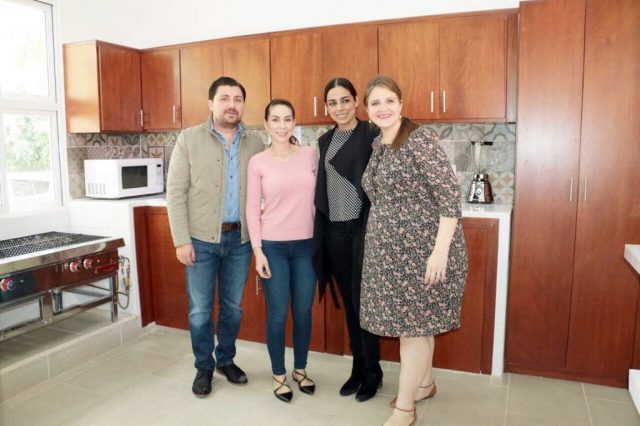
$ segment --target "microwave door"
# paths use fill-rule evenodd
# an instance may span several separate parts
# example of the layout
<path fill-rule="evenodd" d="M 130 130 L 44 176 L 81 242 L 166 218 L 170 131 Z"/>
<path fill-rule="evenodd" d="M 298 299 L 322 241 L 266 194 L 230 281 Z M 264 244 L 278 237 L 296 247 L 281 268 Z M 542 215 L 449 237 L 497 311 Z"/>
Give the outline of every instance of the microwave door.
<path fill-rule="evenodd" d="M 148 177 L 149 179 L 148 166 L 146 165 L 137 165 L 133 166 L 121 166 L 121 174 L 122 190 L 132 190 L 146 188 L 149 186 Z"/>

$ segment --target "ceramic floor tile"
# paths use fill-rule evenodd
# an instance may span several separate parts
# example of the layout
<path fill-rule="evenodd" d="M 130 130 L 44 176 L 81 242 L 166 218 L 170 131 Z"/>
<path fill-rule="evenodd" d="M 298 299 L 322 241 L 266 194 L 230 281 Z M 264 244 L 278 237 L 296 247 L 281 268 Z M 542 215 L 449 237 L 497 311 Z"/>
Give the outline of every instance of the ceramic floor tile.
<path fill-rule="evenodd" d="M 510 381 L 507 412 L 528 415 L 547 419 L 583 422 L 589 421 L 584 393 L 580 383 L 515 374 L 511 374 Z"/>
<path fill-rule="evenodd" d="M 0 402 L 16 396 L 22 392 L 49 379 L 49 371 L 46 358 L 38 357 L 30 361 L 14 367 L 10 367 L 4 370 L 0 377 Z"/>
<path fill-rule="evenodd" d="M 505 426 L 589 426 L 590 422 L 576 422 L 563 419 L 554 419 L 542 418 L 534 416 L 511 413 L 507 413 L 506 417 Z"/>
<path fill-rule="evenodd" d="M 7 426 L 59 425 L 68 420 L 78 413 L 97 403 L 102 398 L 99 394 L 83 389 L 59 383 L 52 387 L 48 388 L 15 406 L 0 410 L 0 424 Z"/>
<path fill-rule="evenodd" d="M 107 426 L 118 425 L 176 425 L 189 424 L 182 422 L 182 416 L 186 415 L 198 404 L 204 405 L 209 401 L 205 399 L 200 400 L 195 398 L 190 391 L 185 393 L 185 388 L 179 383 L 153 376 L 149 376 L 142 380 L 137 382 L 103 400 L 101 403 L 77 414 L 73 419 L 65 424 L 83 426 L 87 425 L 98 426 L 103 425 Z"/>
<path fill-rule="evenodd" d="M 91 335 L 85 336 L 73 342 L 69 345 L 49 355 L 49 363 L 51 376 L 54 377 L 89 360 L 92 360 L 112 350 L 121 346 L 121 331 L 118 325 L 113 324 Z"/>
<path fill-rule="evenodd" d="M 586 395 L 588 399 L 593 398 L 601 399 L 605 400 L 632 403 L 631 396 L 627 388 L 618 388 L 584 383 L 583 385 Z"/>
<path fill-rule="evenodd" d="M 424 403 L 418 404 L 418 411 L 421 416 L 421 425 L 460 425 L 465 424 L 488 425 L 502 424 L 504 421 L 507 397 L 507 388 L 503 386 L 498 386 L 487 384 L 477 384 L 454 380 L 441 380 L 437 381 L 438 391 L 435 397 Z"/>
<path fill-rule="evenodd" d="M 349 403 L 338 413 L 335 416 L 330 424 L 332 426 L 374 425 L 380 425 L 391 415 L 392 411 L 388 406 L 389 398 L 378 393 L 374 398 L 362 403 L 357 402 L 353 399 L 349 398 Z"/>
<path fill-rule="evenodd" d="M 10 361 L 15 362 L 37 354 L 47 349 L 41 340 L 25 335 L 21 335 L 4 341 L 0 345 L 0 356 Z"/>
<path fill-rule="evenodd" d="M 66 331 L 80 333 L 86 333 L 97 329 L 106 325 L 111 324 L 110 316 L 110 312 L 98 309 L 93 309 L 73 316 L 65 320 L 50 325 L 49 327 Z"/>
<path fill-rule="evenodd" d="M 640 425 L 640 417 L 635 407 L 632 403 L 617 402 L 597 399 L 588 399 L 591 416 L 593 426 L 606 426 L 610 425 L 623 426 L 636 426 Z"/>
<path fill-rule="evenodd" d="M 65 383 L 91 390 L 102 394 L 107 395 L 127 387 L 146 377 L 158 369 L 174 360 L 175 362 L 175 357 L 159 354 L 154 354 L 136 349 L 130 348 L 99 364 L 75 376 L 66 379 Z"/>
<path fill-rule="evenodd" d="M 170 355 L 176 357 L 184 356 L 192 353 L 190 338 L 187 336 L 160 331 L 156 331 L 143 336 L 129 343 L 129 347 L 145 351 Z"/>

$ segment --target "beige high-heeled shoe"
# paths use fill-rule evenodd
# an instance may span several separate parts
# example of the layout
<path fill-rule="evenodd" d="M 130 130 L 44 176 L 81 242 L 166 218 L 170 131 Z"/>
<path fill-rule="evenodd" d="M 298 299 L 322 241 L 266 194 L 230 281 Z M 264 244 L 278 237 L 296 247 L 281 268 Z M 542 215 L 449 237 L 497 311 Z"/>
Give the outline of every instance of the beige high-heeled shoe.
<path fill-rule="evenodd" d="M 410 413 L 412 414 L 411 421 L 405 426 L 412 426 L 416 423 L 417 419 L 417 416 L 415 406 L 414 408 L 409 410 L 407 409 L 403 409 L 398 407 L 394 407 L 394 410 L 398 410 L 399 412 L 406 413 Z M 389 423 L 390 418 L 382 425 L 385 426 L 393 426 L 397 424 L 398 423 Z"/>
<path fill-rule="evenodd" d="M 418 388 L 423 389 L 427 389 L 431 387 L 432 388 L 430 392 L 425 396 L 414 401 L 416 403 L 429 399 L 435 396 L 437 391 L 436 385 L 434 380 L 430 385 L 425 386 L 421 386 Z M 389 403 L 389 407 L 392 408 L 396 408 L 396 403 L 397 397 L 396 395 Z"/>

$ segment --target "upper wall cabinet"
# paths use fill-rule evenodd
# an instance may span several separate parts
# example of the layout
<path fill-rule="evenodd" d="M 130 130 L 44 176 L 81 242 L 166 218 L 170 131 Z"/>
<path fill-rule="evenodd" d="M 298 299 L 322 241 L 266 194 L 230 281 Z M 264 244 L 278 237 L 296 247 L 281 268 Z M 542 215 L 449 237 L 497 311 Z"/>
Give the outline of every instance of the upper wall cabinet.
<path fill-rule="evenodd" d="M 301 124 L 309 124 L 323 121 L 321 98 L 319 97 L 320 63 L 320 32 L 307 31 L 291 35 L 271 38 L 271 92 L 272 98 L 286 98 L 292 102 L 296 110 L 296 123 Z"/>
<path fill-rule="evenodd" d="M 379 73 L 388 75 L 396 80 L 405 94 L 403 113 L 412 118 L 420 120 L 464 121 L 485 120 L 504 121 L 507 117 L 507 13 L 473 16 L 381 25 L 379 29 Z"/>
<path fill-rule="evenodd" d="M 208 91 L 211 84 L 217 77 L 223 75 L 222 45 L 214 43 L 203 43 L 180 48 L 181 89 L 182 111 L 182 128 L 190 127 L 204 122 L 209 115 L 208 100 Z"/>
<path fill-rule="evenodd" d="M 123 132 L 142 131 L 141 87 L 140 78 L 140 53 L 133 49 L 96 41 L 78 43 L 64 45 L 64 70 L 67 131 L 73 133 Z"/>
<path fill-rule="evenodd" d="M 249 125 L 261 125 L 264 121 L 264 108 L 270 100 L 270 83 L 269 42 L 268 38 L 258 38 L 254 39 L 243 39 L 223 44 L 223 71 L 226 76 L 232 77 L 242 84 L 246 91 L 246 101 L 243 122 Z"/>
<path fill-rule="evenodd" d="M 369 81 L 376 76 L 378 66 L 377 43 L 377 28 L 373 26 L 356 26 L 331 29 L 321 31 L 321 79 L 319 83 L 319 94 L 324 104 L 323 91 L 324 87 L 329 80 L 338 77 L 348 78 L 354 85 L 357 91 L 360 103 L 358 110 L 358 117 L 363 120 L 369 120 L 363 104 L 364 90 Z M 328 119 L 328 114 L 323 104 L 322 111 L 324 116 Z"/>
<path fill-rule="evenodd" d="M 272 98 L 283 97 L 291 100 L 296 109 L 296 121 L 300 124 L 308 124 L 327 123 L 331 121 L 325 108 L 323 94 L 324 85 L 332 78 L 341 77 L 349 78 L 356 87 L 358 93 L 362 93 L 368 81 L 377 74 L 377 30 L 375 26 L 353 26 L 332 28 L 320 31 L 308 31 L 286 36 L 278 36 L 271 39 Z M 367 119 L 362 105 L 357 115 L 362 119 Z"/>
<path fill-rule="evenodd" d="M 180 57 L 180 51 L 176 49 L 165 49 L 141 52 L 142 93 L 144 122 L 144 130 L 169 130 L 181 128 Z"/>
<path fill-rule="evenodd" d="M 270 94 L 269 41 L 266 37 L 260 39 L 245 39 L 224 43 L 213 42 L 187 46 L 180 49 L 180 60 L 182 87 L 182 127 L 186 128 L 204 122 L 209 115 L 208 100 L 208 91 L 211 84 L 214 80 L 223 75 L 232 77 L 243 85 L 247 93 L 247 101 L 243 118 L 244 123 L 250 125 L 262 125 L 264 108 L 269 101 Z"/>

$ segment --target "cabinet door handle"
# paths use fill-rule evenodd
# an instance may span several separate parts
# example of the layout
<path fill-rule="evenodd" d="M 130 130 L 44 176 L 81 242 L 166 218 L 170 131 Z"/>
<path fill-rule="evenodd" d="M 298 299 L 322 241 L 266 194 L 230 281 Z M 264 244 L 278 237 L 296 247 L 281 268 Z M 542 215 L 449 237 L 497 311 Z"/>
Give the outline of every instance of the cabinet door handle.
<path fill-rule="evenodd" d="M 172 117 L 173 123 L 176 123 L 176 105 L 172 105 Z"/>
<path fill-rule="evenodd" d="M 255 294 L 258 295 L 260 290 L 259 283 L 260 285 L 260 279 L 259 275 L 256 275 L 255 278 Z"/>
<path fill-rule="evenodd" d="M 313 101 L 313 105 L 314 117 L 317 117 L 317 98 L 318 97 L 314 96 Z"/>
<path fill-rule="evenodd" d="M 585 177 L 584 186 L 584 194 L 583 199 L 586 203 L 587 200 L 588 184 L 588 178 Z"/>
<path fill-rule="evenodd" d="M 569 201 L 570 202 L 572 202 L 573 196 L 573 183 L 574 179 L 572 177 L 570 180 Z"/>
<path fill-rule="evenodd" d="M 143 127 L 144 125 L 144 121 L 143 123 L 144 118 L 143 114 L 143 110 L 141 109 L 139 113 L 140 119 L 140 127 Z"/>
<path fill-rule="evenodd" d="M 443 113 L 446 112 L 446 91 L 442 91 L 443 107 Z"/>
<path fill-rule="evenodd" d="M 434 111 L 434 93 L 433 89 L 430 93 L 430 112 L 433 113 Z"/>

